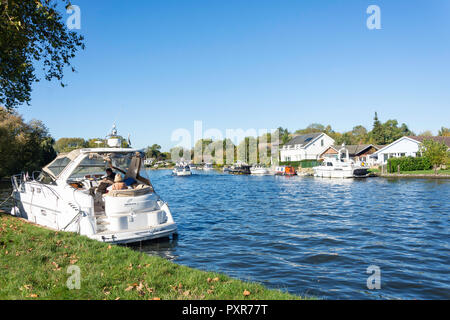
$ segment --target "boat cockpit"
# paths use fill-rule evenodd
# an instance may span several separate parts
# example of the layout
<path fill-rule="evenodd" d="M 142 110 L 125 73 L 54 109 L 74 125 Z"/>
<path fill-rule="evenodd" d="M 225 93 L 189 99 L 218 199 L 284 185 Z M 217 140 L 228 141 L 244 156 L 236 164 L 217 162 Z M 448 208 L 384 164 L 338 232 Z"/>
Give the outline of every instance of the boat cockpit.
<path fill-rule="evenodd" d="M 104 197 L 112 196 L 115 197 L 131 197 L 154 192 L 153 186 L 148 178 L 143 176 L 140 170 L 145 156 L 141 151 L 130 149 L 104 148 L 102 149 L 82 149 L 73 151 L 67 154 L 61 154 L 57 158 L 44 168 L 36 180 L 41 183 L 55 185 L 67 185 L 76 190 L 90 194 L 94 199 L 94 207 L 96 212 L 104 210 Z M 112 168 L 114 175 L 120 174 L 123 178 L 126 188 L 119 190 L 110 190 L 115 181 L 106 175 L 106 169 Z"/>

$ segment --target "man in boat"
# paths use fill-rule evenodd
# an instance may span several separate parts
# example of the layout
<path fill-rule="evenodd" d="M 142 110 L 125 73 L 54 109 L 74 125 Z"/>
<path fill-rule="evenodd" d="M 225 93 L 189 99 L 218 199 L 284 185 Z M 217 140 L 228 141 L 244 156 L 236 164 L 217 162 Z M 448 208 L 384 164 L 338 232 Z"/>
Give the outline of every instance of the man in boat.
<path fill-rule="evenodd" d="M 117 174 L 113 172 L 112 168 L 108 168 L 104 171 L 106 171 L 106 175 L 102 180 L 101 179 L 97 188 L 97 192 L 101 193 L 102 194 L 106 193 L 107 188 L 113 184 L 114 184 L 115 176 L 116 178 Z"/>
<path fill-rule="evenodd" d="M 103 179 L 109 181 L 112 183 L 114 183 L 114 178 L 115 180 L 116 173 L 113 172 L 112 168 L 107 168 L 106 171 L 106 177 Z"/>

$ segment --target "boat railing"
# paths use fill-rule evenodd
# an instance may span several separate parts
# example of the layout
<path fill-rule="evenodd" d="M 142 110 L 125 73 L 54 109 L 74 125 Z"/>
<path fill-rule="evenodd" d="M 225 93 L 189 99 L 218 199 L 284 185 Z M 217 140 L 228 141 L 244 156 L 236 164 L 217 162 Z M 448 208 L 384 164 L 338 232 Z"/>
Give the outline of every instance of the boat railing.
<path fill-rule="evenodd" d="M 14 190 L 17 191 L 23 190 L 24 191 L 23 181 L 24 181 L 23 177 L 23 173 L 19 174 L 18 174 L 11 176 L 11 182 Z"/>
<path fill-rule="evenodd" d="M 37 180 L 37 179 L 41 173 L 41 171 L 33 171 L 32 174 L 32 180 Z M 37 175 L 37 176 L 35 175 L 36 173 Z"/>

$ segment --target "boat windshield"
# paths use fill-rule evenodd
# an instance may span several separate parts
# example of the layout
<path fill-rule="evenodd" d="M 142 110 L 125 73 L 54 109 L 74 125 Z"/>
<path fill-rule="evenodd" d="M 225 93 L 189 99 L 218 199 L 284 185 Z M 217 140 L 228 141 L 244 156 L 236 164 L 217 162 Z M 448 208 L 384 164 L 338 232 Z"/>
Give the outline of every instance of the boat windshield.
<path fill-rule="evenodd" d="M 108 167 L 112 166 L 113 170 L 117 170 L 124 174 L 128 172 L 132 159 L 136 157 L 135 153 L 111 153 L 109 154 L 90 154 L 84 158 L 71 174 L 68 180 L 77 180 L 85 178 L 101 177 L 105 175 L 105 172 Z"/>
<path fill-rule="evenodd" d="M 54 176 L 58 176 L 62 171 L 71 161 L 71 159 L 67 157 L 63 156 L 65 157 L 59 157 L 57 158 L 51 163 L 47 166 L 48 170 L 52 172 Z"/>

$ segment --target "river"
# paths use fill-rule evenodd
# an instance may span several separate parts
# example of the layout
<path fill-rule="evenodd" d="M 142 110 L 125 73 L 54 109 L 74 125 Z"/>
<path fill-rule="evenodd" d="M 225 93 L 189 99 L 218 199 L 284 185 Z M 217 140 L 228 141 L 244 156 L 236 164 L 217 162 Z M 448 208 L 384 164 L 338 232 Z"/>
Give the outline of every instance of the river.
<path fill-rule="evenodd" d="M 296 294 L 328 299 L 450 299 L 450 180 L 373 178 L 361 180 L 333 180 L 308 177 L 286 177 L 268 176 L 262 177 L 199 173 L 190 177 L 174 177 L 169 170 L 149 171 L 149 175 L 156 190 L 169 204 L 179 228 L 178 240 L 156 241 L 133 247 L 153 255 L 159 255 L 177 263 L 204 270 L 221 272 L 240 279 L 259 282 L 270 288 L 278 288 Z M 371 266 L 379 271 L 380 289 L 368 290 L 367 278 L 375 275 L 366 271 Z M 1 200 L 10 192 L 5 186 L 1 190 Z"/>

